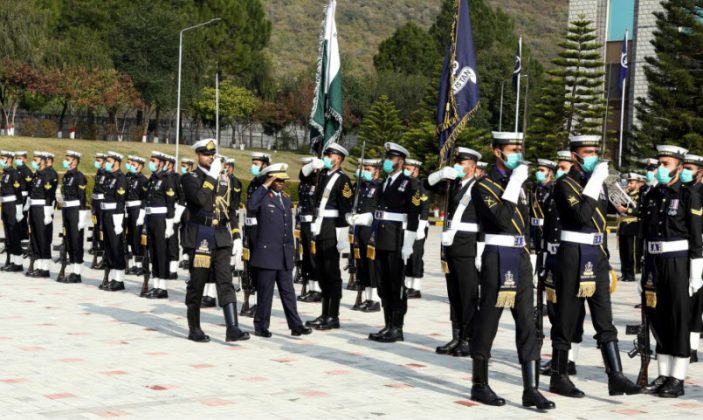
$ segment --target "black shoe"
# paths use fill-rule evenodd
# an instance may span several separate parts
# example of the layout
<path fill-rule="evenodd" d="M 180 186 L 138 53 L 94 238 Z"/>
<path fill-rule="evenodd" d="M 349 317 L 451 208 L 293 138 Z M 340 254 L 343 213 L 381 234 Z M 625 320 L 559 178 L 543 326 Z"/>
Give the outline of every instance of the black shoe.
<path fill-rule="evenodd" d="M 66 278 L 66 279 L 65 283 L 72 284 L 78 283 L 82 283 L 82 280 L 81 275 L 80 275 L 73 273 Z"/>
<path fill-rule="evenodd" d="M 340 318 L 336 317 L 329 316 L 322 320 L 322 321 L 319 325 L 315 326 L 313 326 L 315 329 L 323 331 L 326 330 L 336 329 L 340 328 L 340 324 L 339 319 Z"/>
<path fill-rule="evenodd" d="M 66 283 L 67 281 L 67 276 L 63 275 L 64 276 L 58 275 L 55 281 L 61 283 Z"/>
<path fill-rule="evenodd" d="M 202 330 L 200 324 L 200 308 L 196 305 L 187 305 L 187 316 L 189 331 L 188 339 L 197 342 L 207 342 L 211 340 Z"/>
<path fill-rule="evenodd" d="M 454 350 L 459 344 L 460 340 L 459 336 L 460 332 L 460 328 L 452 328 L 452 339 L 447 344 L 440 346 L 436 347 L 435 353 L 439 354 L 452 354 Z"/>
<path fill-rule="evenodd" d="M 145 297 L 149 299 L 166 299 L 168 298 L 168 294 L 167 290 L 161 289 L 159 288 L 155 288 L 148 292 L 146 296 Z"/>
<path fill-rule="evenodd" d="M 523 387 L 522 404 L 525 407 L 535 407 L 539 410 L 547 410 L 555 408 L 555 403 L 544 397 L 539 390 L 539 376 L 538 371 L 539 365 L 539 361 L 531 361 L 522 364 Z"/>
<path fill-rule="evenodd" d="M 385 343 L 394 343 L 400 341 L 404 341 L 404 338 L 402 328 L 397 327 L 393 326 L 386 333 L 379 337 L 374 341 Z"/>
<path fill-rule="evenodd" d="M 0 268 L 0 271 L 11 271 L 12 265 L 14 264 L 10 263 Z"/>
<path fill-rule="evenodd" d="M 256 311 L 257 304 L 254 305 L 251 305 L 247 310 L 243 309 L 242 310 L 239 315 L 250 318 L 254 318 Z"/>
<path fill-rule="evenodd" d="M 361 301 L 354 304 L 351 309 L 355 311 L 363 311 L 363 309 L 367 306 L 370 301 L 366 300 L 367 301 Z"/>
<path fill-rule="evenodd" d="M 575 362 L 571 361 L 568 362 L 568 367 L 567 369 L 568 375 L 573 376 L 577 375 L 577 372 Z"/>
<path fill-rule="evenodd" d="M 407 298 L 410 299 L 417 299 L 422 298 L 422 295 L 420 290 L 410 289 L 408 289 L 406 293 Z"/>
<path fill-rule="evenodd" d="M 216 307 L 216 298 L 207 296 L 204 296 L 201 301 L 201 308 L 207 308 Z"/>
<path fill-rule="evenodd" d="M 267 329 L 263 329 L 261 330 L 255 330 L 254 335 L 260 337 L 266 338 L 270 338 L 272 335 L 272 333 Z"/>
<path fill-rule="evenodd" d="M 613 396 L 618 395 L 632 395 L 641 393 L 641 388 L 623 375 L 622 368 L 617 342 L 612 341 L 602 345 L 601 350 L 608 377 L 608 383 L 609 395 Z"/>
<path fill-rule="evenodd" d="M 651 394 L 658 394 L 663 385 L 667 382 L 668 378 L 667 376 L 660 375 L 653 381 L 648 384 L 644 389 L 646 393 Z"/>
<path fill-rule="evenodd" d="M 50 278 L 50 272 L 47 270 L 35 270 L 28 275 L 28 277 L 35 278 Z"/>
<path fill-rule="evenodd" d="M 636 280 L 632 277 L 628 276 L 624 276 L 619 278 L 619 281 L 624 282 L 633 282 Z"/>
<path fill-rule="evenodd" d="M 179 262 L 179 268 L 186 270 L 189 268 L 189 262 L 187 260 L 183 260 Z"/>
<path fill-rule="evenodd" d="M 379 302 L 371 301 L 365 301 L 368 303 L 363 307 L 362 306 L 361 311 L 367 313 L 376 312 L 380 312 L 381 308 L 381 306 Z"/>
<path fill-rule="evenodd" d="M 329 315 L 329 298 L 322 298 L 322 312 L 320 316 L 313 320 L 307 321 L 305 322 L 305 326 L 314 328 L 318 329 Z"/>
<path fill-rule="evenodd" d="M 125 275 L 131 275 L 135 274 L 137 268 L 135 267 L 137 266 L 133 266 L 128 268 L 125 270 Z"/>
<path fill-rule="evenodd" d="M 178 274 L 176 273 L 169 273 L 169 275 L 168 279 L 173 280 L 177 280 L 178 278 Z"/>
<path fill-rule="evenodd" d="M 568 351 L 564 350 L 558 350 L 554 349 L 551 365 L 552 366 L 549 391 L 553 393 L 572 398 L 581 398 L 585 397 L 585 394 L 575 386 L 568 376 Z"/>
<path fill-rule="evenodd" d="M 98 270 L 104 270 L 105 268 L 105 263 L 104 259 L 98 263 L 91 267 L 92 268 Z"/>
<path fill-rule="evenodd" d="M 391 313 L 388 307 L 387 302 L 382 303 L 385 326 L 382 329 L 375 333 L 369 333 L 368 339 L 372 341 L 376 341 L 382 336 L 386 334 L 390 328 L 391 322 Z"/>
<path fill-rule="evenodd" d="M 299 301 L 309 303 L 317 303 L 322 301 L 322 296 L 320 292 L 315 291 L 311 291 L 305 295 L 301 295 L 298 299 Z"/>
<path fill-rule="evenodd" d="M 659 397 L 666 398 L 677 398 L 684 395 L 684 381 L 673 377 L 669 377 L 664 384 L 659 390 L 657 394 Z"/>
<path fill-rule="evenodd" d="M 125 287 L 124 282 L 121 281 L 111 280 L 105 290 L 110 291 L 118 291 L 125 290 Z"/>
<path fill-rule="evenodd" d="M 138 267 L 140 268 L 136 268 L 133 274 L 137 276 L 143 276 L 145 274 L 145 270 L 144 267 Z"/>
<path fill-rule="evenodd" d="M 696 363 L 700 360 L 698 360 L 697 350 L 691 350 L 690 359 L 689 363 Z"/>
<path fill-rule="evenodd" d="M 294 336 L 308 335 L 312 333 L 312 329 L 308 327 L 302 325 L 298 327 L 294 327 L 291 331 L 291 335 Z"/>
<path fill-rule="evenodd" d="M 229 303 L 223 306 L 223 311 L 225 322 L 227 327 L 226 336 L 226 341 L 244 341 L 249 339 L 250 337 L 249 333 L 241 330 L 238 325 L 238 321 L 236 307 L 236 303 Z"/>
<path fill-rule="evenodd" d="M 23 270 L 23 265 L 12 264 L 12 267 L 7 271 L 12 272 L 22 272 Z"/>
<path fill-rule="evenodd" d="M 474 358 L 473 361 L 472 377 L 471 400 L 479 402 L 486 405 L 495 406 L 501 406 L 505 405 L 505 400 L 497 395 L 490 387 L 488 384 L 488 360 L 480 358 Z"/>
<path fill-rule="evenodd" d="M 544 375 L 551 375 L 552 373 L 552 364 L 551 360 L 549 360 L 547 361 L 541 365 L 540 369 L 540 373 Z"/>
<path fill-rule="evenodd" d="M 458 344 L 453 351 L 452 354 L 455 357 L 466 357 L 470 356 L 470 345 L 468 339 L 461 339 Z"/>

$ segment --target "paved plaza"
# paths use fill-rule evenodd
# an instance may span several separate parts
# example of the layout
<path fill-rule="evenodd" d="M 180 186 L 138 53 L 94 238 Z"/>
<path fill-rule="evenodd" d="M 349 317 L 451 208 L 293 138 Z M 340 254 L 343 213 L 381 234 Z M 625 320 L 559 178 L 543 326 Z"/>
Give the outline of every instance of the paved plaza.
<path fill-rule="evenodd" d="M 556 402 L 557 409 L 544 414 L 521 407 L 522 382 L 514 344 L 514 324 L 509 312 L 504 313 L 494 348 L 490 377 L 492 388 L 509 402 L 503 407 L 488 407 L 469 401 L 471 359 L 436 355 L 435 347 L 448 341 L 450 330 L 446 290 L 439 262 L 439 228 L 433 227 L 428 238 L 422 300 L 410 300 L 403 343 L 385 344 L 367 341 L 367 334 L 382 327 L 382 314 L 350 311 L 356 293 L 345 291 L 341 312 L 342 329 L 291 338 L 276 294 L 271 329 L 273 336 L 270 340 L 252 336 L 249 341 L 232 344 L 224 342 L 224 321 L 220 308 L 203 310 L 203 328 L 213 341 L 203 344 L 188 341 L 184 301 L 186 271 L 181 271 L 179 280 L 170 282 L 169 300 L 148 300 L 137 297 L 142 280 L 128 275 L 127 291 L 111 293 L 96 288 L 103 273 L 85 268 L 83 285 L 60 284 L 48 279 L 30 279 L 18 274 L 0 274 L 0 312 L 0 416 L 12 418 L 88 418 L 111 417 L 172 418 L 401 418 L 611 418 L 630 415 L 639 418 L 700 417 L 703 412 L 703 364 L 691 365 L 684 398 L 666 400 L 646 395 L 609 397 L 601 355 L 595 346 L 590 318 L 586 322 L 586 335 L 574 381 L 588 396 L 578 401 L 545 393 Z M 629 359 L 626 354 L 632 347 L 632 338 L 624 335 L 626 325 L 639 323 L 635 283 L 620 284 L 613 298 L 614 319 L 618 328 L 625 373 L 634 380 L 639 368 L 639 359 Z M 303 320 L 318 316 L 319 304 L 298 303 Z M 239 319 L 244 329 L 253 333 L 252 319 Z M 542 349 L 543 358 L 551 354 L 551 344 L 547 338 Z M 656 377 L 656 361 L 651 361 L 650 377 Z M 542 378 L 542 390 L 548 388 L 548 378 Z M 611 244 L 616 269 L 617 251 Z M 54 278 L 59 266 L 53 265 Z"/>

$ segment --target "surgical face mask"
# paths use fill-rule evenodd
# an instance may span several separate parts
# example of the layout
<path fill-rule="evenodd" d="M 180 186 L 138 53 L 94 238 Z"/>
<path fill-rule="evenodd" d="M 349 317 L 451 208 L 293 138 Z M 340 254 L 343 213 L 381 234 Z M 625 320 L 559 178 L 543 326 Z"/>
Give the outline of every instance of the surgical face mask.
<path fill-rule="evenodd" d="M 593 171 L 599 162 L 600 160 L 598 156 L 581 157 L 579 156 L 579 160 L 582 168 L 584 172 L 589 173 L 593 172 Z"/>
<path fill-rule="evenodd" d="M 149 170 L 153 173 L 158 171 L 158 165 L 155 163 L 150 161 L 148 165 Z"/>
<path fill-rule="evenodd" d="M 544 184 L 546 180 L 546 175 L 544 172 L 538 171 L 535 174 L 535 178 L 538 183 L 540 184 Z"/>
<path fill-rule="evenodd" d="M 252 165 L 250 169 L 250 173 L 255 177 L 259 176 L 261 171 L 258 165 Z"/>
<path fill-rule="evenodd" d="M 131 173 L 132 172 L 131 167 L 132 169 L 132 165 L 129 163 L 125 163 L 125 167 L 126 171 Z"/>
<path fill-rule="evenodd" d="M 7 167 L 7 161 L 3 160 L 0 160 L 0 168 L 4 169 L 5 168 Z"/>
<path fill-rule="evenodd" d="M 404 175 L 410 177 L 411 175 L 411 171 L 407 169 L 404 169 L 403 172 Z"/>
<path fill-rule="evenodd" d="M 453 167 L 457 174 L 457 179 L 461 179 L 466 175 L 463 166 L 459 164 L 455 164 Z"/>
<path fill-rule="evenodd" d="M 113 167 L 113 163 L 108 162 L 106 163 L 105 164 L 105 169 L 107 172 L 111 172 Z"/>
<path fill-rule="evenodd" d="M 373 176 L 372 172 L 365 170 L 364 170 L 361 175 L 362 175 L 362 179 L 368 182 L 372 181 L 373 180 Z"/>
<path fill-rule="evenodd" d="M 95 161 L 94 164 L 95 169 L 100 169 L 101 167 L 101 162 L 97 161 Z"/>
<path fill-rule="evenodd" d="M 188 169 L 185 167 L 181 167 L 181 174 L 185 175 L 186 174 L 188 173 Z"/>
<path fill-rule="evenodd" d="M 558 179 L 564 175 L 565 175 L 566 172 L 565 172 L 560 169 L 558 170 L 557 170 L 556 174 L 556 178 Z"/>
<path fill-rule="evenodd" d="M 389 159 L 385 159 L 383 163 L 383 169 L 385 173 L 392 173 L 394 169 L 394 165 L 392 161 Z"/>
<path fill-rule="evenodd" d="M 33 162 L 32 160 L 31 165 L 34 170 L 38 170 L 40 166 L 38 162 L 34 161 Z"/>
<path fill-rule="evenodd" d="M 648 171 L 646 174 L 646 178 L 647 184 L 651 185 L 656 182 L 655 176 L 655 172 L 653 171 Z"/>
<path fill-rule="evenodd" d="M 326 156 L 322 158 L 324 159 L 323 160 L 324 168 L 329 169 L 331 169 L 334 165 L 330 157 Z"/>
<path fill-rule="evenodd" d="M 517 168 L 522 160 L 523 160 L 522 153 L 518 152 L 514 153 L 506 154 L 503 154 L 503 160 L 506 167 L 510 170 Z"/>
<path fill-rule="evenodd" d="M 659 183 L 664 184 L 668 184 L 672 179 L 672 172 L 667 168 L 663 166 L 659 166 L 656 172 L 656 178 Z"/>
<path fill-rule="evenodd" d="M 681 182 L 685 183 L 689 183 L 693 181 L 694 179 L 694 173 L 692 170 L 688 169 L 683 169 L 680 174 L 680 178 Z"/>
<path fill-rule="evenodd" d="M 19 167 L 23 166 L 24 162 L 23 161 L 18 159 L 14 161 L 14 165 L 15 167 Z"/>
<path fill-rule="evenodd" d="M 169 171 L 168 170 L 168 165 L 166 164 L 164 164 L 163 168 L 162 166 L 162 171 L 165 172 Z"/>
<path fill-rule="evenodd" d="M 63 168 L 65 169 L 69 169 L 70 165 L 68 161 L 67 160 L 63 160 L 62 165 L 63 163 Z"/>

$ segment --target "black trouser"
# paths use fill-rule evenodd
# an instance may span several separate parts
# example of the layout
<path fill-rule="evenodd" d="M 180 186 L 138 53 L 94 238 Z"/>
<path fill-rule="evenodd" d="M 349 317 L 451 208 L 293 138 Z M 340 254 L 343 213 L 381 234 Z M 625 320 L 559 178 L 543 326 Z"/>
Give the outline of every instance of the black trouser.
<path fill-rule="evenodd" d="M 148 237 L 148 245 L 149 259 L 151 263 L 151 274 L 152 278 L 161 279 L 169 279 L 169 261 L 168 256 L 167 241 L 164 240 L 165 236 L 166 218 L 165 214 L 152 214 L 146 216 L 144 226 L 147 231 Z"/>
<path fill-rule="evenodd" d="M 78 225 L 80 217 L 80 211 L 79 207 L 71 207 L 62 209 L 63 222 L 67 257 L 67 262 L 73 264 L 78 263 L 82 264 L 84 261 L 84 236 L 83 231 L 78 229 Z"/>
<path fill-rule="evenodd" d="M 91 204 L 93 213 L 92 214 L 95 218 L 95 222 L 93 228 L 92 243 L 92 247 L 93 251 L 104 251 L 104 238 L 101 238 L 101 233 L 103 230 L 101 225 L 102 223 L 102 211 L 100 207 L 102 200 L 92 200 Z"/>
<path fill-rule="evenodd" d="M 315 266 L 315 260 L 314 255 L 311 254 L 310 249 L 310 244 L 313 239 L 311 231 L 311 222 L 300 222 L 300 237 L 299 241 L 302 246 L 302 276 L 309 280 L 315 280 L 316 273 Z"/>
<path fill-rule="evenodd" d="M 360 286 L 363 288 L 370 287 L 378 287 L 378 276 L 376 272 L 376 266 L 373 261 L 368 259 L 367 254 L 367 249 L 370 235 L 366 235 L 359 233 L 356 239 L 358 243 L 354 246 L 359 249 L 359 259 L 356 260 L 357 268 L 357 272 L 356 276 Z M 359 230 L 366 228 L 364 227 L 360 227 Z"/>
<path fill-rule="evenodd" d="M 142 246 L 141 245 L 141 231 L 137 225 L 137 221 L 139 216 L 140 208 L 139 206 L 127 207 L 126 235 L 126 239 L 131 251 L 132 255 L 136 257 L 141 257 L 144 255 Z"/>
<path fill-rule="evenodd" d="M 31 235 L 31 245 L 33 254 L 35 259 L 51 259 L 51 238 L 48 234 L 53 232 L 52 226 L 53 222 L 47 225 L 44 222 L 44 206 L 38 205 L 40 206 L 31 206 L 29 211 Z"/>
<path fill-rule="evenodd" d="M 651 324 L 653 333 L 657 342 L 656 353 L 678 357 L 689 357 L 690 351 L 690 298 L 688 294 L 689 284 L 689 260 L 687 256 L 675 257 L 654 256 L 654 273 L 656 285 L 656 308 L 646 308 Z"/>
<path fill-rule="evenodd" d="M 637 249 L 636 244 L 636 236 L 632 235 L 619 235 L 618 238 L 622 278 L 632 281 L 635 279 L 635 272 L 637 264 L 637 259 L 641 257 L 636 252 Z"/>
<path fill-rule="evenodd" d="M 174 234 L 167 239 L 168 243 L 168 258 L 169 262 L 172 261 L 179 261 L 180 257 L 179 256 L 179 242 L 178 233 L 180 224 L 179 225 L 174 226 Z"/>
<path fill-rule="evenodd" d="M 413 245 L 413 252 L 406 263 L 405 270 L 405 274 L 407 277 L 418 278 L 422 278 L 424 275 L 424 250 L 425 240 L 424 238 L 421 240 L 416 240 Z"/>
<path fill-rule="evenodd" d="M 447 286 L 447 291 L 450 307 L 450 317 L 452 324 L 460 329 L 463 338 L 471 338 L 473 334 L 474 318 L 478 308 L 478 294 L 479 274 L 476 268 L 474 256 L 447 256 L 447 263 L 449 272 L 445 274 Z"/>
<path fill-rule="evenodd" d="M 392 312 L 397 312 L 404 316 L 407 311 L 407 296 L 404 284 L 404 263 L 400 250 L 396 251 L 377 250 L 376 249 L 375 261 L 376 271 L 379 276 L 378 293 L 384 306 L 384 310 Z"/>
<path fill-rule="evenodd" d="M 16 206 L 17 202 L 7 202 L 2 205 L 2 220 L 4 229 L 6 254 L 17 256 L 22 254 L 22 247 L 21 243 L 22 237 L 22 224 L 16 220 L 17 215 Z"/>
<path fill-rule="evenodd" d="M 699 333 L 703 332 L 703 288 L 697 291 L 690 299 L 690 307 L 691 314 L 690 327 L 690 331 Z M 697 348 L 698 343 L 691 343 L 691 348 Z"/>
<path fill-rule="evenodd" d="M 274 289 L 274 285 L 277 285 L 281 301 L 287 322 L 288 328 L 291 329 L 303 326 L 302 322 L 297 311 L 296 296 L 295 290 L 293 286 L 292 272 L 289 270 L 272 270 L 257 268 L 258 284 L 257 304 L 254 320 L 254 325 L 256 330 L 268 330 L 270 323 L 271 311 Z"/>
<path fill-rule="evenodd" d="M 24 217 L 22 221 L 20 222 L 21 236 L 21 240 L 28 240 L 29 238 L 29 210 L 24 211 L 24 206 L 26 203 L 27 197 L 23 195 L 23 211 Z"/>
<path fill-rule="evenodd" d="M 480 276 L 481 294 L 479 309 L 474 322 L 474 332 L 471 344 L 471 358 L 478 358 L 489 359 L 491 355 L 491 348 L 496 335 L 502 313 L 504 308 L 497 308 L 496 304 L 500 286 L 500 270 L 498 253 L 491 247 L 487 247 L 483 254 L 482 269 Z M 528 255 L 524 253 L 520 258 L 519 275 L 515 303 L 511 311 L 516 327 L 516 341 L 519 363 L 539 360 L 539 346 L 533 312 L 533 297 L 532 268 Z"/>
<path fill-rule="evenodd" d="M 188 249 L 189 261 L 190 280 L 187 284 L 185 300 L 186 306 L 193 305 L 200 305 L 202 300 L 204 287 L 206 283 L 214 282 L 216 286 L 219 305 L 223 307 L 228 304 L 237 302 L 234 287 L 232 281 L 232 275 L 230 267 L 230 259 L 232 251 L 231 247 L 212 249 L 211 264 L 210 268 L 197 268 L 193 267 L 194 255 L 194 250 Z"/>
<path fill-rule="evenodd" d="M 580 304 L 580 310 L 574 332 L 574 335 L 571 341 L 573 343 L 580 343 L 583 341 L 583 337 L 584 331 L 583 326 L 585 318 L 585 303 Z M 547 313 L 549 321 L 552 326 L 556 323 L 556 310 L 555 305 L 551 302 L 547 301 Z"/>
<path fill-rule="evenodd" d="M 102 220 L 101 224 L 103 231 L 103 236 L 107 268 L 115 270 L 125 270 L 126 266 L 125 245 L 125 235 L 124 231 L 118 235 L 115 234 L 115 224 L 113 218 L 115 214 L 115 210 L 104 210 L 101 212 Z"/>
<path fill-rule="evenodd" d="M 559 350 L 569 350 L 579 328 L 582 328 L 583 322 L 581 316 L 585 299 L 588 303 L 593 325 L 596 331 L 595 338 L 600 346 L 610 342 L 617 341 L 617 331 L 613 323 L 610 295 L 610 276 L 607 261 L 600 261 L 595 269 L 596 279 L 596 290 L 590 298 L 577 298 L 580 283 L 579 250 L 578 246 L 562 242 L 557 253 L 558 264 L 555 270 L 556 302 L 556 316 L 551 331 L 551 337 L 553 348 Z"/>
<path fill-rule="evenodd" d="M 341 299 L 342 295 L 342 281 L 340 267 L 340 255 L 337 249 L 337 243 L 336 239 L 330 239 L 326 240 L 319 240 L 315 242 L 316 253 L 315 254 L 315 264 L 317 271 L 316 279 L 319 281 L 322 296 L 326 298 L 337 299 Z"/>

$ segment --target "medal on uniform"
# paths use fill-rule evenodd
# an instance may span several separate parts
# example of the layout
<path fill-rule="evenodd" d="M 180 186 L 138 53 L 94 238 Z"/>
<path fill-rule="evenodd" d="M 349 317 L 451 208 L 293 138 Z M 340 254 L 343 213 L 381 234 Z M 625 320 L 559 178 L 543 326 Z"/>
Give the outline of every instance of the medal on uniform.
<path fill-rule="evenodd" d="M 672 199 L 669 206 L 668 213 L 669 216 L 676 216 L 679 206 L 679 199 Z"/>

